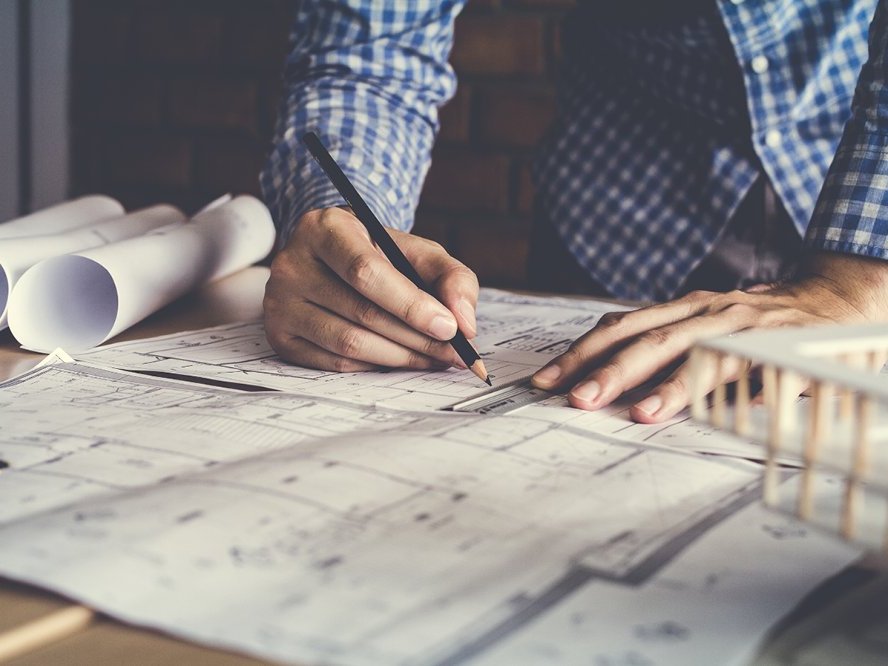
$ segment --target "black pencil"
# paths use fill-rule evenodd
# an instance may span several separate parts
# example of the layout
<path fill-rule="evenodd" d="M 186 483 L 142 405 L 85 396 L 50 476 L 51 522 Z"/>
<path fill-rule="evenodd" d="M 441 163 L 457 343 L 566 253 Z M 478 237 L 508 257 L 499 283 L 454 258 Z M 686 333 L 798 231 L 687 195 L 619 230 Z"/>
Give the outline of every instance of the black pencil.
<path fill-rule="evenodd" d="M 396 269 L 413 282 L 416 286 L 430 295 L 437 298 L 403 253 L 332 157 L 314 132 L 307 132 L 302 137 L 302 141 L 335 187 L 350 206 L 357 219 L 364 225 L 372 239 Z M 491 386 L 491 382 L 483 362 L 477 352 L 461 332 L 457 329 L 456 335 L 449 342 L 466 365 L 474 374 Z"/>

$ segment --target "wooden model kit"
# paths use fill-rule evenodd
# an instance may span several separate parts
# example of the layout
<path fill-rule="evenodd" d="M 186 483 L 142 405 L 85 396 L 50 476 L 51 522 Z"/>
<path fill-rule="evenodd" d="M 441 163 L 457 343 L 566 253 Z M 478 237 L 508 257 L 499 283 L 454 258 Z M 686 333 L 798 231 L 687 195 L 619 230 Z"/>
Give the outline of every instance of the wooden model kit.
<path fill-rule="evenodd" d="M 765 504 L 860 544 L 888 558 L 888 375 L 881 373 L 888 355 L 888 324 L 758 330 L 702 341 L 691 351 L 691 417 L 764 445 L 765 453 L 763 492 Z M 786 476 L 794 476 L 793 481 L 782 483 Z"/>

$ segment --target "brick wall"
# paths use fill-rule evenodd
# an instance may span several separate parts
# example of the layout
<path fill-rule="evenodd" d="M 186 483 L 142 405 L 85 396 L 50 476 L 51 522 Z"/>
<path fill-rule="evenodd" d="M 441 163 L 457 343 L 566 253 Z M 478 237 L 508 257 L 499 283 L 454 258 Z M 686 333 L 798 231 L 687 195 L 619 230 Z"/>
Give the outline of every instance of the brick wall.
<path fill-rule="evenodd" d="M 128 208 L 166 200 L 191 211 L 207 200 L 227 191 L 258 193 L 257 179 L 276 114 L 280 78 L 291 12 L 286 0 L 79 0 L 73 2 L 72 73 L 72 188 L 75 193 L 103 191 L 119 197 Z"/>
<path fill-rule="evenodd" d="M 210 198 L 227 191 L 258 193 L 257 177 L 274 123 L 291 8 L 286 0 L 77 0 L 73 5 L 72 192 L 109 192 L 131 207 L 167 200 L 191 211 Z M 528 168 L 532 149 L 553 113 L 552 73 L 557 52 L 559 18 L 573 0 L 473 0 L 458 21 L 452 61 L 461 81 L 455 99 L 442 110 L 442 128 L 417 216 L 416 232 L 436 239 L 478 272 L 484 285 L 523 287 L 532 195 Z"/>

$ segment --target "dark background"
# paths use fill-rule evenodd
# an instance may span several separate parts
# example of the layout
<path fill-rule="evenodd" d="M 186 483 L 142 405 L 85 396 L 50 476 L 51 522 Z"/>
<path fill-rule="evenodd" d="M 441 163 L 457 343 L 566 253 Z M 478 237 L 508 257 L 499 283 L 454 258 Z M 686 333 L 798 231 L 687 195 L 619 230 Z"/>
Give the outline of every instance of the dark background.
<path fill-rule="evenodd" d="M 80 0 L 72 2 L 71 195 L 104 191 L 120 199 L 128 209 L 166 200 L 189 212 L 226 191 L 258 193 L 258 177 L 276 117 L 280 78 L 290 24 L 291 4 L 283 0 Z M 458 21 L 452 61 L 459 76 L 459 92 L 441 113 L 442 127 L 417 217 L 415 232 L 436 239 L 476 271 L 484 285 L 524 287 L 525 265 L 532 196 L 529 167 L 532 150 L 554 113 L 553 74 L 559 46 L 559 20 L 573 0 L 473 0 Z"/>

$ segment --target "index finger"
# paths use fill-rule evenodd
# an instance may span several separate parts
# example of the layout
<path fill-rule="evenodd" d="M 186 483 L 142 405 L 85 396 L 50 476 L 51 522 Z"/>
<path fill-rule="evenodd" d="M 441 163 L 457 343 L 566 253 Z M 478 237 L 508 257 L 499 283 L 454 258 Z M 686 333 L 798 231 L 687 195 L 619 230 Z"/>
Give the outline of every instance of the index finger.
<path fill-rule="evenodd" d="M 554 359 L 533 376 L 532 381 L 538 387 L 549 390 L 557 390 L 570 384 L 581 374 L 590 371 L 590 364 L 603 360 L 616 352 L 637 336 L 647 331 L 681 321 L 703 310 L 715 294 L 708 292 L 692 292 L 681 299 L 634 310 L 608 313 L 601 317 L 594 327 L 571 344 L 567 351 Z"/>
<path fill-rule="evenodd" d="M 359 293 L 406 323 L 413 328 L 440 340 L 450 340 L 456 335 L 457 323 L 452 313 L 433 297 L 422 290 L 396 269 L 372 243 L 360 223 L 350 216 L 344 216 L 325 226 L 323 237 L 315 249 L 315 255 L 341 278 Z"/>

